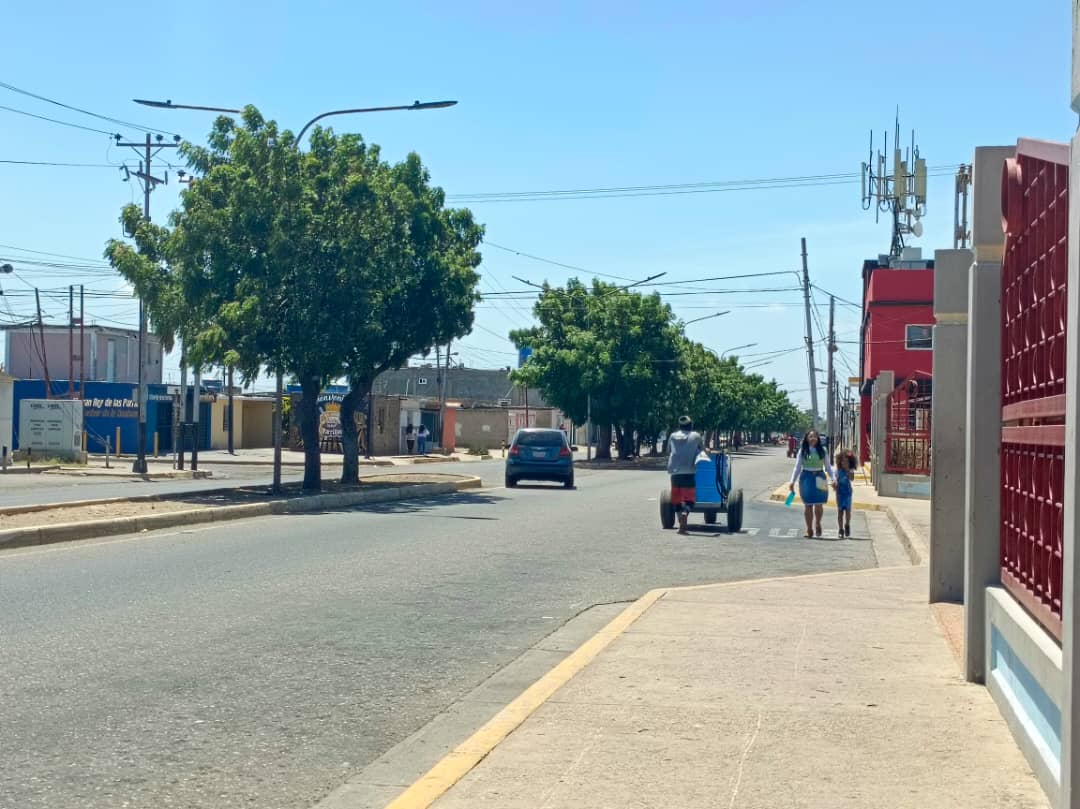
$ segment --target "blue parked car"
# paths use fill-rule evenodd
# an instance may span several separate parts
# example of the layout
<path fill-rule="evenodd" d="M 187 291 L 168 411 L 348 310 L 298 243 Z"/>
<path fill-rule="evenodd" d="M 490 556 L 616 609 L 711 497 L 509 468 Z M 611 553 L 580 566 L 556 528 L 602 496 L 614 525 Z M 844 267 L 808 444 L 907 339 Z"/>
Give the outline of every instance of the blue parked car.
<path fill-rule="evenodd" d="M 505 469 L 505 484 L 507 488 L 514 488 L 520 480 L 531 480 L 561 482 L 567 489 L 574 488 L 574 471 L 572 450 L 563 431 L 556 429 L 529 428 L 520 430 L 515 434 L 508 451 Z"/>

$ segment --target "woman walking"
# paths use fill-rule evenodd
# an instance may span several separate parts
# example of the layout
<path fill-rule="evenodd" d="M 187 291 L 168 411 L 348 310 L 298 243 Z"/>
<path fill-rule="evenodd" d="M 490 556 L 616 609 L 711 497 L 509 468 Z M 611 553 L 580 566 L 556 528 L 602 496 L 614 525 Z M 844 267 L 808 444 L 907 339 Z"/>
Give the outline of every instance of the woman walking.
<path fill-rule="evenodd" d="M 799 495 L 805 505 L 804 516 L 806 527 L 805 537 L 822 537 L 822 528 L 821 524 L 824 504 L 828 501 L 828 489 L 834 477 L 834 472 L 825 449 L 821 444 L 820 437 L 816 430 L 810 430 L 804 436 L 789 486 L 790 491 L 794 492 L 796 483 L 799 485 Z"/>

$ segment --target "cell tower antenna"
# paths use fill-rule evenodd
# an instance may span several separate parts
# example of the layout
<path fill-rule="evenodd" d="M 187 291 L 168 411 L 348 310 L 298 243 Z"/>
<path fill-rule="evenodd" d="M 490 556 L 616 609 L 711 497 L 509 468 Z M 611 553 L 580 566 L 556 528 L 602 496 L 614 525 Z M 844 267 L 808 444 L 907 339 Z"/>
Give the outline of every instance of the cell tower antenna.
<path fill-rule="evenodd" d="M 874 154 L 872 132 L 869 161 L 862 165 L 862 206 L 865 211 L 875 207 L 875 221 L 879 221 L 882 213 L 888 214 L 893 221 L 890 258 L 899 260 L 905 245 L 905 236 L 921 237 L 923 230 L 921 219 L 926 214 L 927 190 L 927 169 L 925 159 L 921 157 L 914 130 L 912 129 L 910 147 L 902 150 L 900 143 L 900 127 L 899 108 L 897 108 L 894 131 L 891 172 L 888 168 L 889 154 L 888 130 L 884 132 L 884 149 Z"/>

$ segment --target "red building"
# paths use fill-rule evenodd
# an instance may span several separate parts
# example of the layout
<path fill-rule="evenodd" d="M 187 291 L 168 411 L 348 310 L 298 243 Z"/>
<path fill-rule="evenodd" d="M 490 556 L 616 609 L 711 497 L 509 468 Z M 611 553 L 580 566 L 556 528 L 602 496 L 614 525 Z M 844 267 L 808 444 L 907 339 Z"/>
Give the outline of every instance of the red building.
<path fill-rule="evenodd" d="M 901 258 L 891 260 L 887 255 L 863 263 L 863 314 L 861 337 L 860 375 L 862 379 L 861 392 L 861 453 L 863 462 L 869 461 L 872 382 L 881 371 L 893 371 L 897 387 L 908 382 L 910 391 L 929 405 L 932 388 L 933 360 L 933 311 L 934 261 L 921 258 L 921 250 L 906 247 Z"/>

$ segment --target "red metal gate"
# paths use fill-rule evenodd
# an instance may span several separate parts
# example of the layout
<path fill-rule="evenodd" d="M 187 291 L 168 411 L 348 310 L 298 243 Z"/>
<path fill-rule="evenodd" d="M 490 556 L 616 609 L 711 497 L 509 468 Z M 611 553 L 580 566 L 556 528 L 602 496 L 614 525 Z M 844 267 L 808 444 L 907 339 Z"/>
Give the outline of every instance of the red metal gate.
<path fill-rule="evenodd" d="M 1002 338 L 1000 550 L 1001 576 L 1004 586 L 1059 642 L 1061 637 L 1064 450 L 1068 197 L 1069 146 L 1021 139 L 1015 159 L 1006 160 L 1001 187 L 1005 244 L 1001 284 Z"/>
<path fill-rule="evenodd" d="M 888 397 L 886 419 L 885 471 L 889 473 L 929 475 L 931 459 L 931 405 L 932 399 L 930 379 L 916 380 L 912 379 L 905 382 L 890 393 Z"/>

